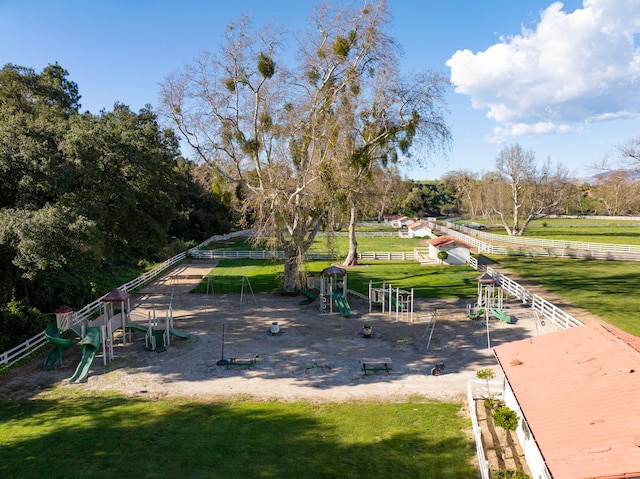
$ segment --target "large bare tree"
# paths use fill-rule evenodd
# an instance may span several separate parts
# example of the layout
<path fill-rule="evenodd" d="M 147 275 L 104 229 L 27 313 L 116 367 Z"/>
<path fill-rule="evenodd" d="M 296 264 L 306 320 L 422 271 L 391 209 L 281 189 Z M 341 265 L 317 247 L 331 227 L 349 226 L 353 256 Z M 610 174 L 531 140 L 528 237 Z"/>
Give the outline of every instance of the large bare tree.
<path fill-rule="evenodd" d="M 639 186 L 638 182 L 633 176 L 632 172 L 628 170 L 614 170 L 598 178 L 592 190 L 594 196 L 600 201 L 604 208 L 607 215 L 612 216 L 634 214 L 638 211 L 639 199 Z"/>
<path fill-rule="evenodd" d="M 456 197 L 457 209 L 462 213 L 475 218 L 478 214 L 479 208 L 478 199 L 474 193 L 478 188 L 479 174 L 463 169 L 462 170 L 450 171 L 446 173 L 442 180 L 446 185 L 452 189 Z"/>
<path fill-rule="evenodd" d="M 300 286 L 301 268 L 306 253 L 325 219 L 331 216 L 332 210 L 352 201 L 350 196 L 368 176 L 368 170 L 375 161 L 387 162 L 396 147 L 403 151 L 419 137 L 431 139 L 422 133 L 441 128 L 438 115 L 425 115 L 431 110 L 439 114 L 438 102 L 443 98 L 433 88 L 442 86 L 440 81 L 422 84 L 420 78 L 402 79 L 396 69 L 397 49 L 385 32 L 391 20 L 386 1 L 375 3 L 365 2 L 361 8 L 340 7 L 335 11 L 325 4 L 314 10 L 307 30 L 298 38 L 295 62 L 289 70 L 285 66 L 284 44 L 290 44 L 282 31 L 269 28 L 254 32 L 246 18 L 228 27 L 226 42 L 218 54 L 205 52 L 199 60 L 166 79 L 162 89 L 163 112 L 170 118 L 200 160 L 210 165 L 218 177 L 224 178 L 233 188 L 244 209 L 247 225 L 254 229 L 254 240 L 285 251 L 284 288 L 292 291 Z"/>
<path fill-rule="evenodd" d="M 498 218 L 498 222 L 506 230 L 509 235 L 522 236 L 531 220 L 558 212 L 558 206 L 562 204 L 571 188 L 566 168 L 560 164 L 552 165 L 549 158 L 541 167 L 537 164 L 533 150 L 525 150 L 518 144 L 500 150 L 499 155 L 496 160 L 496 170 L 500 177 L 494 179 L 493 201 L 485 205 L 492 211 L 491 215 Z"/>

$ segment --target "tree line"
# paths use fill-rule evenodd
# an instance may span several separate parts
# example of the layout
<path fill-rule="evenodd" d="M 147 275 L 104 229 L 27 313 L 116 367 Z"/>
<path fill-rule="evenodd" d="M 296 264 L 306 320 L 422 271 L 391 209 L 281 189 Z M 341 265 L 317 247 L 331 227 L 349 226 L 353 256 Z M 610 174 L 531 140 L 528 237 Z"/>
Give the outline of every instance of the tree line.
<path fill-rule="evenodd" d="M 145 263 L 169 258 L 172 247 L 184 251 L 185 241 L 203 239 L 216 232 L 230 230 L 232 215 L 222 196 L 215 194 L 208 181 L 208 171 L 180 157 L 178 138 L 173 131 L 159 127 L 157 116 L 149 106 L 136 113 L 123 104 L 115 104 L 113 110 L 82 114 L 78 86 L 68 78 L 68 72 L 58 64 L 49 65 L 39 73 L 30 68 L 9 64 L 0 69 L 0 339 L 0 351 L 13 345 L 13 338 L 42 330 L 41 312 L 52 312 L 62 304 L 78 308 L 105 293 L 96 282 L 97 277 L 116 273 L 119 268 L 139 270 Z"/>

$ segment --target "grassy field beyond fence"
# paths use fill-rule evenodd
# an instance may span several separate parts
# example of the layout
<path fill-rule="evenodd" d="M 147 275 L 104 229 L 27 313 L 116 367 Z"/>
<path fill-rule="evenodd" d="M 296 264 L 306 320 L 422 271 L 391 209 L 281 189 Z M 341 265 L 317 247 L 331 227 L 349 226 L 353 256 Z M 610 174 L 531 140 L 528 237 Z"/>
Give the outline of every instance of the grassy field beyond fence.
<path fill-rule="evenodd" d="M 493 260 L 521 276 L 546 288 L 573 303 L 592 312 L 613 325 L 635 335 L 640 335 L 640 296 L 637 292 L 640 281 L 640 265 L 636 262 L 584 260 L 565 258 L 542 258 L 491 256 Z"/>
<path fill-rule="evenodd" d="M 369 281 L 385 281 L 394 287 L 407 290 L 414 289 L 415 298 L 474 298 L 477 293 L 477 278 L 480 274 L 469 266 L 421 266 L 415 261 L 372 261 L 353 268 L 347 268 L 347 284 L 348 288 L 366 295 L 368 293 Z M 219 293 L 239 293 L 242 283 L 239 275 L 247 276 L 255 293 L 266 293 L 275 291 L 282 286 L 281 281 L 283 266 L 281 261 L 257 260 L 227 260 L 219 260 L 218 266 L 211 271 L 213 290 Z M 305 264 L 306 271 L 319 275 L 321 271 L 332 263 L 325 261 L 310 261 Z M 204 280 L 193 292 L 207 293 L 207 280 Z M 220 276 L 227 276 L 223 282 Z"/>

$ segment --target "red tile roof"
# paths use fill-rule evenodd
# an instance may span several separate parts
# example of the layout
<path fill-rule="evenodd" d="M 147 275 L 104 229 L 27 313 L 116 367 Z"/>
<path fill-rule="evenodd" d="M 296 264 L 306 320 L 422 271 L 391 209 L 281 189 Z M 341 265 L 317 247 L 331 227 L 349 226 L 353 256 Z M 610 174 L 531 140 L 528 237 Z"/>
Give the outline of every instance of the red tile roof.
<path fill-rule="evenodd" d="M 419 221 L 415 221 L 417 222 L 411 223 L 408 227 L 409 229 L 413 229 L 421 227 L 423 227 L 427 228 L 428 226 L 425 224 Z"/>
<path fill-rule="evenodd" d="M 428 243 L 432 245 L 437 248 L 441 248 L 445 246 L 451 245 L 457 243 L 452 237 L 444 235 L 445 236 L 441 236 L 428 240 Z"/>
<path fill-rule="evenodd" d="M 520 406 L 523 414 L 545 460 L 553 479 L 601 479 L 640 477 L 640 339 L 611 327 L 596 323 L 589 324 L 528 339 L 500 345 L 493 349 Z"/>

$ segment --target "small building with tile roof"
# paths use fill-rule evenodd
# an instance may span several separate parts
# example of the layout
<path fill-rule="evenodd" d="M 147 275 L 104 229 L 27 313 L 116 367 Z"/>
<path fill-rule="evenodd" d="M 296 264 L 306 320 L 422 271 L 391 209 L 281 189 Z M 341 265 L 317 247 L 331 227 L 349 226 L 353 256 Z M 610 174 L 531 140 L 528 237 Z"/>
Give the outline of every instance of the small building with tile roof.
<path fill-rule="evenodd" d="M 640 338 L 603 324 L 589 323 L 584 325 L 515 342 L 501 344 L 493 349 L 505 376 L 504 397 L 505 404 L 517 413 L 520 421 L 516 432 L 533 478 L 547 479 L 640 479 Z"/>
<path fill-rule="evenodd" d="M 395 228 L 408 227 L 412 222 L 413 224 L 414 220 L 404 215 L 399 217 L 392 221 L 392 226 L 397 227 Z"/>
<path fill-rule="evenodd" d="M 409 238 L 418 237 L 429 237 L 433 235 L 432 231 L 430 227 L 424 223 L 420 221 L 416 221 L 408 225 L 407 230 L 407 235 Z"/>
<path fill-rule="evenodd" d="M 448 256 L 444 261 L 444 263 L 452 265 L 458 265 L 467 264 L 470 260 L 470 250 L 469 246 L 460 242 L 449 236 L 444 235 L 428 240 L 429 250 L 429 257 L 436 260 L 440 251 L 446 252 Z"/>
<path fill-rule="evenodd" d="M 394 221 L 396 221 L 403 215 L 395 214 L 388 214 L 383 216 L 384 223 L 388 225 L 393 225 L 394 223 Z"/>

